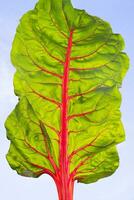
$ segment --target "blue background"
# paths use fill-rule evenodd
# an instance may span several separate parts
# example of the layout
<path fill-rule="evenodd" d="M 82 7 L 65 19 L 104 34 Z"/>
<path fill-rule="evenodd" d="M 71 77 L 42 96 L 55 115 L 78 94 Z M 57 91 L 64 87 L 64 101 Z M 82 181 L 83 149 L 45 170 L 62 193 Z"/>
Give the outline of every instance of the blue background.
<path fill-rule="evenodd" d="M 9 166 L 6 161 L 5 156 L 8 150 L 9 142 L 6 138 L 6 135 L 4 127 L 4 122 L 7 116 L 14 107 L 17 102 L 17 97 L 14 96 L 12 81 L 13 75 L 15 71 L 10 62 L 10 51 L 12 42 L 19 19 L 26 11 L 33 8 L 37 0 L 25 0 L 21 1 L 15 0 L 1 0 L 0 3 L 0 198 L 4 200 L 41 200 L 58 200 L 55 186 L 51 178 L 46 175 L 43 176 L 38 179 L 26 178 L 17 175 Z M 120 167 L 113 176 L 103 179 L 96 183 L 88 185 L 80 184 L 75 183 L 75 196 L 74 200 L 86 200 L 90 199 L 99 200 L 134 200 L 134 154 L 133 156 L 134 148 L 134 81 L 134 69 L 131 67 L 126 77 L 121 90 L 123 99 L 121 110 L 122 110 L 122 118 L 125 128 L 127 136 L 126 142 L 119 145 L 118 146 L 120 157 Z M 111 23 L 114 32 L 123 34 L 126 44 L 126 48 L 125 50 L 131 58 L 131 64 L 133 67 L 134 61 L 134 1 L 132 0 L 73 0 L 73 5 L 78 8 L 84 9 L 91 14 L 102 18 Z"/>

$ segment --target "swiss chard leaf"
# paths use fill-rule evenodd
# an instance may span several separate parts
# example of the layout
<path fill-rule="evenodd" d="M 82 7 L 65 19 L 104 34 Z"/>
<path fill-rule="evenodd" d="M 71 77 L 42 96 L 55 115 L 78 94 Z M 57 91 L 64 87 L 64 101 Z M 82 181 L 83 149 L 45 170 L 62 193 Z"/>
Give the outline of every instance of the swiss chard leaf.
<path fill-rule="evenodd" d="M 11 167 L 17 171 L 20 175 L 32 177 L 37 177 L 46 172 L 56 180 L 60 177 L 78 181 L 84 183 L 91 183 L 96 181 L 101 178 L 111 175 L 118 168 L 119 160 L 116 145 L 125 139 L 123 126 L 122 126 L 120 109 L 121 97 L 119 90 L 120 86 L 128 68 L 129 63 L 127 55 L 121 51 L 124 49 L 124 43 L 122 37 L 118 34 L 114 34 L 109 24 L 101 19 L 87 14 L 84 10 L 80 10 L 73 8 L 70 0 L 39 0 L 35 8 L 24 15 L 20 21 L 13 44 L 11 55 L 13 65 L 17 68 L 14 80 L 15 93 L 19 98 L 19 103 L 6 121 L 7 136 L 11 143 L 9 151 L 7 155 L 7 159 Z"/>

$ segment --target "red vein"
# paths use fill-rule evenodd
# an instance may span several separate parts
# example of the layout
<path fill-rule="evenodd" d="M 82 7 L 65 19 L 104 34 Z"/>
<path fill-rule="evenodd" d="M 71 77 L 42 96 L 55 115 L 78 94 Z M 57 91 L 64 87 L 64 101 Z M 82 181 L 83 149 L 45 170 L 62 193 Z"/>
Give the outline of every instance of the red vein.
<path fill-rule="evenodd" d="M 86 42 L 84 41 L 88 41 L 89 37 L 90 39 L 91 37 L 92 36 L 96 33 L 94 32 L 98 29 L 98 25 L 93 32 L 93 34 L 87 35 L 89 36 L 82 39 L 76 40 L 75 39 L 74 44 L 76 44 L 83 41 Z"/>
<path fill-rule="evenodd" d="M 25 144 L 32 150 L 38 154 L 46 158 L 48 157 L 43 153 L 38 150 L 25 140 L 24 139 Z"/>
<path fill-rule="evenodd" d="M 31 122 L 34 124 L 39 127 L 39 124 L 31 119 L 30 118 L 29 116 L 28 118 L 30 121 Z"/>
<path fill-rule="evenodd" d="M 71 96 L 69 96 L 69 100 L 70 99 L 77 97 L 82 96 L 86 94 L 88 94 L 94 91 L 99 88 L 101 87 L 98 86 L 96 87 L 95 87 L 82 93 L 75 94 Z"/>
<path fill-rule="evenodd" d="M 26 46 L 24 44 L 24 46 L 26 50 L 27 55 L 30 59 L 32 63 L 33 64 L 39 69 L 43 72 L 50 74 L 53 76 L 57 77 L 61 79 L 62 79 L 62 76 L 54 72 L 52 72 L 46 69 L 42 66 L 38 65 L 30 55 Z M 25 55 L 24 54 L 24 56 L 25 56 Z"/>
<path fill-rule="evenodd" d="M 71 67 L 70 70 L 73 71 L 78 71 L 91 70 L 96 70 L 102 68 L 100 67 L 105 67 L 105 65 L 101 65 L 103 66 L 100 66 L 92 68 L 77 68 Z"/>
<path fill-rule="evenodd" d="M 47 54 L 52 58 L 57 61 L 63 65 L 64 63 L 64 62 L 55 56 L 50 53 L 46 47 L 47 46 L 43 46 L 45 45 L 39 40 L 39 42 L 38 39 L 37 40 Z"/>
<path fill-rule="evenodd" d="M 36 67 L 42 71 L 51 75 L 57 77 L 61 79 L 63 78 L 62 75 L 60 75 L 54 72 L 48 70 L 44 68 L 44 67 L 37 64 L 30 55 L 26 47 L 26 51 L 28 56 L 32 62 Z"/>
<path fill-rule="evenodd" d="M 59 32 L 60 33 L 66 38 L 68 39 L 68 36 L 62 31 L 60 29 L 56 22 L 55 23 L 50 13 L 50 17 L 53 24 L 57 29 Z"/>
<path fill-rule="evenodd" d="M 29 161 L 25 161 L 28 163 L 40 169 L 46 169 L 42 166 Z"/>
<path fill-rule="evenodd" d="M 50 53 L 46 47 L 47 46 L 43 46 L 45 45 L 41 43 L 43 42 L 39 41 L 39 43 L 47 54 L 52 58 L 62 64 L 64 64 L 64 62 Z"/>
<path fill-rule="evenodd" d="M 106 42 L 105 42 L 94 51 L 91 53 L 86 55 L 73 57 L 72 56 L 71 60 L 74 60 L 86 58 L 91 56 L 98 52 L 98 50 L 99 50 L 104 46 L 105 46 L 108 41 L 107 39 Z"/>
<path fill-rule="evenodd" d="M 55 178 L 55 175 L 51 170 L 47 169 L 40 165 L 36 164 L 32 162 L 27 161 L 28 163 L 35 167 L 43 170 L 44 172 L 45 173 L 49 175 L 53 178 Z"/>
<path fill-rule="evenodd" d="M 46 126 L 52 130 L 56 133 L 59 134 L 61 132 L 59 131 L 52 126 L 49 125 L 45 123 L 44 122 L 45 126 Z"/>
<path fill-rule="evenodd" d="M 60 131 L 56 129 L 56 128 L 52 126 L 47 124 L 48 123 L 42 122 L 46 125 L 45 126 L 49 128 L 53 131 L 58 135 L 60 132 Z M 39 127 L 41 126 L 36 122 L 32 120 L 29 118 L 30 122 L 31 122 L 38 126 Z"/>
<path fill-rule="evenodd" d="M 44 139 L 45 147 L 47 151 L 48 155 L 48 157 L 47 157 L 50 162 L 52 165 L 55 171 L 55 173 L 58 169 L 56 164 L 53 158 L 52 157 L 52 156 L 48 147 L 46 138 L 43 131 L 41 124 L 41 121 L 40 124 L 40 128 L 42 135 Z"/>
<path fill-rule="evenodd" d="M 61 79 L 63 78 L 62 75 L 60 75 L 54 72 L 52 72 L 40 66 L 36 66 L 40 69 L 41 69 L 41 71 L 45 72 L 51 75 Z"/>
<path fill-rule="evenodd" d="M 103 123 L 101 122 L 99 122 L 91 120 L 89 117 L 85 116 L 85 119 L 90 122 L 95 124 L 99 123 L 97 124 Z M 106 121 L 106 119 L 104 119 L 103 122 Z"/>
<path fill-rule="evenodd" d="M 73 157 L 75 155 L 79 152 L 86 149 L 87 148 L 93 145 L 94 142 L 100 137 L 103 132 L 104 134 L 104 131 L 108 128 L 106 128 L 104 129 L 97 134 L 96 136 L 90 143 L 83 146 L 73 151 L 69 156 L 69 160 L 71 160 Z"/>
<path fill-rule="evenodd" d="M 68 132 L 69 134 L 74 133 L 79 133 L 83 131 L 87 130 L 86 127 L 85 129 L 77 130 L 72 130 Z"/>
<path fill-rule="evenodd" d="M 41 170 L 33 173 L 37 176 L 43 175 L 45 173 L 44 170 Z"/>
<path fill-rule="evenodd" d="M 81 80 L 79 79 L 71 79 L 73 78 L 69 79 L 69 81 L 75 82 L 79 82 Z"/>
<path fill-rule="evenodd" d="M 86 114 L 91 114 L 97 110 L 95 108 L 95 110 L 87 112 L 79 113 L 80 114 L 75 114 L 68 116 L 68 120 L 70 120 L 77 117 L 82 117 L 88 115 Z"/>
<path fill-rule="evenodd" d="M 77 171 L 77 175 L 80 174 L 87 173 L 88 171 L 88 173 L 96 171 L 100 165 L 101 166 L 105 161 L 104 159 L 103 161 L 99 163 L 96 167 L 90 170 L 85 171 L 81 170 L 83 171 Z M 75 177 L 76 180 L 78 177 Z"/>
<path fill-rule="evenodd" d="M 112 142 L 103 146 L 99 146 L 95 145 L 92 144 L 92 147 L 99 148 L 105 148 L 114 144 L 115 144 L 115 143 L 114 139 Z"/>
<path fill-rule="evenodd" d="M 64 62 L 50 53 L 46 47 L 45 48 L 43 44 L 42 46 L 43 48 L 48 55 L 55 60 L 62 64 L 64 64 Z"/>
<path fill-rule="evenodd" d="M 61 104 L 62 103 L 55 101 L 55 100 L 45 96 L 39 93 L 32 89 L 32 92 L 41 98 L 46 100 L 50 102 L 59 106 L 60 108 Z"/>
<path fill-rule="evenodd" d="M 75 168 L 70 175 L 72 177 L 74 177 L 77 173 L 78 169 L 86 163 L 86 161 L 87 161 L 94 157 L 96 154 L 91 155 L 93 156 L 89 156 L 87 157 L 78 164 Z"/>
<path fill-rule="evenodd" d="M 117 53 L 114 57 L 114 59 L 111 59 L 111 60 L 107 62 L 102 65 L 96 66 L 98 67 L 86 68 L 80 68 L 70 67 L 70 70 L 73 71 L 86 71 L 87 70 L 89 71 L 92 70 L 90 71 L 95 70 L 99 70 L 101 68 L 106 67 L 110 69 L 111 71 L 112 69 L 107 65 L 110 63 L 115 61 L 118 55 Z"/>
<path fill-rule="evenodd" d="M 73 31 L 71 31 L 70 34 L 70 36 L 68 40 L 68 47 L 67 49 L 65 62 L 64 67 L 64 71 L 62 87 L 62 97 L 61 114 L 61 127 L 60 144 L 60 163 L 61 177 L 64 190 L 65 194 L 68 190 L 68 187 L 67 189 L 68 184 L 69 170 L 68 155 L 67 151 L 68 145 L 68 122 L 67 118 L 68 106 L 68 90 L 69 74 L 69 70 L 70 60 L 72 45 Z"/>

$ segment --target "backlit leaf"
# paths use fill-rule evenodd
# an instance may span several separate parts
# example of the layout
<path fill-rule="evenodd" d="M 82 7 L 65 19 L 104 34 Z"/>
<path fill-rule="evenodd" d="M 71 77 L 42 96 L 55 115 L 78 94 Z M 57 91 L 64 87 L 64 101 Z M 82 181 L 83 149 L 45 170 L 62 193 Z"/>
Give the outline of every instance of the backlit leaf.
<path fill-rule="evenodd" d="M 35 8 L 24 15 L 20 21 L 13 44 L 11 55 L 12 62 L 16 69 L 14 80 L 15 93 L 19 98 L 19 103 L 10 115 L 6 122 L 7 136 L 11 143 L 9 151 L 7 155 L 7 159 L 11 167 L 21 175 L 31 177 L 37 177 L 46 172 L 56 180 L 60 177 L 67 175 L 67 177 L 82 183 L 91 183 L 96 181 L 101 178 L 111 175 L 117 168 L 119 164 L 119 160 L 116 145 L 125 139 L 123 126 L 121 120 L 120 106 L 121 102 L 121 96 L 119 90 L 129 65 L 128 56 L 122 51 L 124 48 L 124 43 L 121 35 L 113 33 L 109 24 L 101 19 L 97 17 L 87 14 L 84 10 L 80 10 L 73 8 L 70 0 L 39 0 Z"/>

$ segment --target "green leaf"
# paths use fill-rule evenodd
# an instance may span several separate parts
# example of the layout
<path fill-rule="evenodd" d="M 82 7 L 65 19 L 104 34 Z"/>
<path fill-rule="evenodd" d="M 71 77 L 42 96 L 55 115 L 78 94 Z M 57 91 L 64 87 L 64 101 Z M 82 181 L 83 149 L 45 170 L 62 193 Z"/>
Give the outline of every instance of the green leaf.
<path fill-rule="evenodd" d="M 109 24 L 101 19 L 88 14 L 83 10 L 74 9 L 70 0 L 40 0 L 34 9 L 25 14 L 20 21 L 13 44 L 11 55 L 12 62 L 16 69 L 16 73 L 14 79 L 15 94 L 19 97 L 19 103 L 8 118 L 5 125 L 7 130 L 7 136 L 11 143 L 9 151 L 7 155 L 7 159 L 11 167 L 23 176 L 36 177 L 46 173 L 58 180 L 60 170 L 60 178 L 67 173 L 67 178 L 71 178 L 83 183 L 91 183 L 96 181 L 101 178 L 111 175 L 117 168 L 119 164 L 119 160 L 116 145 L 125 139 L 124 131 L 121 119 L 120 107 L 121 101 L 120 88 L 124 77 L 128 69 L 129 63 L 127 55 L 122 51 L 124 48 L 124 42 L 121 35 L 113 33 Z"/>

